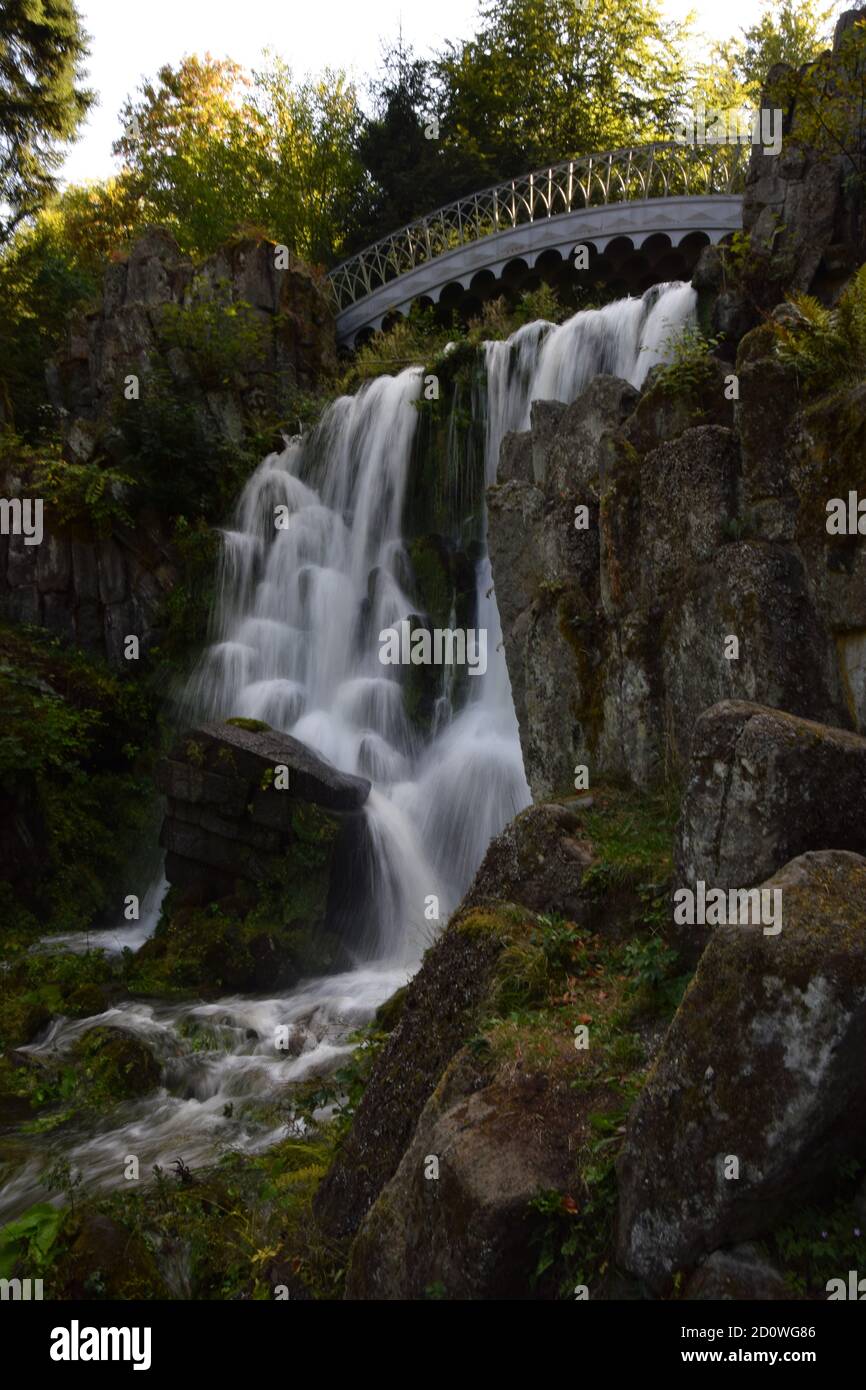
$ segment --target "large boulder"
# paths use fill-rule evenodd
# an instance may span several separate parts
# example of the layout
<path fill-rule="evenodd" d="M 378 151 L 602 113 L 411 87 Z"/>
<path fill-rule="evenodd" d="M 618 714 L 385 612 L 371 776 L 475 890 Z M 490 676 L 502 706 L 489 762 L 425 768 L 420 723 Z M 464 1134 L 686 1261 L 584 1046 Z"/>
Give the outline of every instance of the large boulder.
<path fill-rule="evenodd" d="M 369 796 L 369 781 L 342 773 L 295 738 L 250 721 L 203 724 L 183 735 L 157 769 L 157 783 L 169 799 L 160 842 L 167 851 L 166 874 L 170 882 L 185 889 L 190 899 L 209 900 L 231 891 L 237 878 L 258 881 L 277 874 L 300 834 L 299 807 L 318 807 L 323 841 L 336 841 Z M 353 826 L 356 837 L 361 827 Z"/>
<path fill-rule="evenodd" d="M 684 1289 L 683 1296 L 687 1301 L 775 1301 L 792 1299 L 792 1292 L 781 1273 L 755 1245 L 749 1243 L 713 1252 L 696 1271 Z"/>
<path fill-rule="evenodd" d="M 761 926 L 730 925 L 716 928 L 631 1115 L 618 1165 L 619 1195 L 617 1250 L 620 1264 L 659 1296 L 670 1290 L 675 1273 L 689 1270 L 711 1251 L 762 1235 L 819 1192 L 839 1161 L 866 1158 L 866 1084 L 862 1064 L 866 1035 L 866 859 L 844 850 L 805 853 L 787 864 L 762 887 L 782 894 L 782 930 L 768 935 Z"/>
<path fill-rule="evenodd" d="M 582 887 L 583 877 L 595 858 L 579 817 L 571 808 L 554 803 L 529 807 L 514 819 L 492 842 L 463 902 L 467 906 L 498 899 L 521 904 L 539 913 L 558 914 L 580 924 L 584 924 L 588 911 L 586 895 Z"/>
<path fill-rule="evenodd" d="M 492 985 L 496 963 L 516 923 L 523 923 L 527 914 L 500 904 L 471 909 L 455 917 L 425 957 L 422 968 L 408 986 L 399 1021 L 382 1050 L 354 1117 L 352 1127 L 314 1200 L 318 1222 L 330 1238 L 351 1236 L 398 1167 L 409 1144 L 419 1118 L 447 1065 L 473 1034 Z"/>
<path fill-rule="evenodd" d="M 682 805 L 675 850 L 675 883 L 692 887 L 698 880 L 723 888 L 748 887 L 761 882 L 789 860 L 808 850 L 845 849 L 866 854 L 866 824 L 859 813 L 866 804 L 866 739 L 844 729 L 823 725 L 744 701 L 729 700 L 705 710 L 696 723 L 692 745 L 690 773 Z"/>
<path fill-rule="evenodd" d="M 467 1048 L 454 1059 L 427 1104 L 396 1172 L 370 1211 L 353 1244 L 347 1276 L 346 1298 L 365 1300 L 420 1300 L 434 1292 L 451 1300 L 525 1299 L 530 1293 L 529 1276 L 538 1258 L 532 1242 L 537 1232 L 529 1219 L 529 1202 L 543 1190 L 566 1190 L 573 1176 L 575 1138 L 580 1129 L 579 1103 L 573 1088 L 542 1073 L 521 1070 L 510 1064 L 490 1069 Z"/>

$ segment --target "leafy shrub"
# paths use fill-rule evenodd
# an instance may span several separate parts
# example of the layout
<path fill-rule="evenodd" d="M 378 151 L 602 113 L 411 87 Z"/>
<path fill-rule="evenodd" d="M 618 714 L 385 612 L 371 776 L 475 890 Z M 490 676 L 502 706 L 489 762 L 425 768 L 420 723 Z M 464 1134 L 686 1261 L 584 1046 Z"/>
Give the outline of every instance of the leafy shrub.
<path fill-rule="evenodd" d="M 0 1230 L 0 1278 L 10 1278 L 16 1265 L 34 1271 L 37 1278 L 47 1264 L 54 1244 L 62 1227 L 66 1213 L 43 1201 L 31 1207 L 20 1217 Z"/>
<path fill-rule="evenodd" d="M 832 1177 L 825 1198 L 820 1204 L 804 1205 L 790 1219 L 775 1230 L 768 1243 L 785 1271 L 787 1282 L 797 1294 L 826 1296 L 826 1284 L 831 1278 L 847 1278 L 848 1269 L 862 1269 L 866 1250 L 866 1226 L 853 1195 L 863 1176 L 861 1165 L 852 1161 L 842 1165 Z"/>
<path fill-rule="evenodd" d="M 30 445 L 8 428 L 0 434 L 0 466 L 9 468 L 26 479 L 27 488 L 44 501 L 47 516 L 53 527 L 86 526 L 102 537 L 108 535 L 116 522 L 132 524 L 128 509 L 129 491 L 134 480 L 128 475 L 98 463 L 76 464 L 63 459 L 58 441 L 50 440 L 36 446 Z"/>
<path fill-rule="evenodd" d="M 188 305 L 170 304 L 163 305 L 159 325 L 160 336 L 168 348 L 179 348 L 190 357 L 195 372 L 202 385 L 211 389 L 233 384 L 242 370 L 264 365 L 270 334 L 269 324 L 246 302 L 231 303 L 214 299 L 199 301 Z"/>
<path fill-rule="evenodd" d="M 154 748 L 155 707 L 153 698 L 140 685 L 37 630 L 0 628 L 0 702 L 5 713 L 0 731 L 0 793 L 11 799 L 16 821 L 45 856 L 38 873 L 29 874 L 25 883 L 6 887 L 6 894 L 42 919 L 43 930 L 85 928 L 110 902 L 151 813 L 153 793 L 147 772 Z"/>
<path fill-rule="evenodd" d="M 720 340 L 715 337 L 708 337 L 696 326 L 690 325 L 669 336 L 665 345 L 672 360 L 660 369 L 656 380 L 661 389 L 672 394 L 685 394 L 697 391 L 709 381 L 712 371 L 712 353 Z"/>

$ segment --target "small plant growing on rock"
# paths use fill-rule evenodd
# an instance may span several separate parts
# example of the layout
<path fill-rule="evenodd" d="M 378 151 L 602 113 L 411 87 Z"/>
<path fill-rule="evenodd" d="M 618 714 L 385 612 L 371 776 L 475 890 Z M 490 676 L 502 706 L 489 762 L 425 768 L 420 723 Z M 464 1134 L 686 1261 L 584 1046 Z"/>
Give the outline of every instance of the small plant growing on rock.
<path fill-rule="evenodd" d="M 686 394 L 699 390 L 712 374 L 711 355 L 720 342 L 719 337 L 708 337 L 697 327 L 692 324 L 668 338 L 665 345 L 671 359 L 659 372 L 656 381 L 660 388 L 670 394 Z"/>

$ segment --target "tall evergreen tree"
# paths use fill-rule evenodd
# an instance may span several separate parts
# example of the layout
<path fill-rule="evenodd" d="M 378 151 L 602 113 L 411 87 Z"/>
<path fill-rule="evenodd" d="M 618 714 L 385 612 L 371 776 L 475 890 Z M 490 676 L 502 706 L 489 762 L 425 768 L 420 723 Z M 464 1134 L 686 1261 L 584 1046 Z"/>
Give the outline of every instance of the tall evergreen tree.
<path fill-rule="evenodd" d="M 34 214 L 56 188 L 55 174 L 62 161 L 65 145 L 73 139 L 93 100 L 93 94 L 81 86 L 89 43 L 73 0 L 0 0 L 0 243 L 8 239 L 17 224 Z"/>
<path fill-rule="evenodd" d="M 384 56 L 382 77 L 371 88 L 375 112 L 364 124 L 358 143 L 358 154 L 368 177 L 356 213 L 351 245 L 355 249 L 401 227 L 413 218 L 478 187 L 484 176 L 483 165 L 467 150 L 443 144 L 439 119 L 441 96 L 433 62 L 417 58 L 400 38 Z"/>

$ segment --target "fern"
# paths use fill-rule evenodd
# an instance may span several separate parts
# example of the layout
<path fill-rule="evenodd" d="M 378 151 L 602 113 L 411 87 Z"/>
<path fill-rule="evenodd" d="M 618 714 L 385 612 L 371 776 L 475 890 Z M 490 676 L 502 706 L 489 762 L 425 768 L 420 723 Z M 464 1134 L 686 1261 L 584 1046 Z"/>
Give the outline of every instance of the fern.
<path fill-rule="evenodd" d="M 849 283 L 836 306 L 828 309 L 811 296 L 799 295 L 791 299 L 798 316 L 794 323 L 772 321 L 771 325 L 777 340 L 776 347 L 778 358 L 796 369 L 808 393 L 815 394 L 831 389 L 843 389 L 866 379 L 866 264 L 858 271 Z"/>

